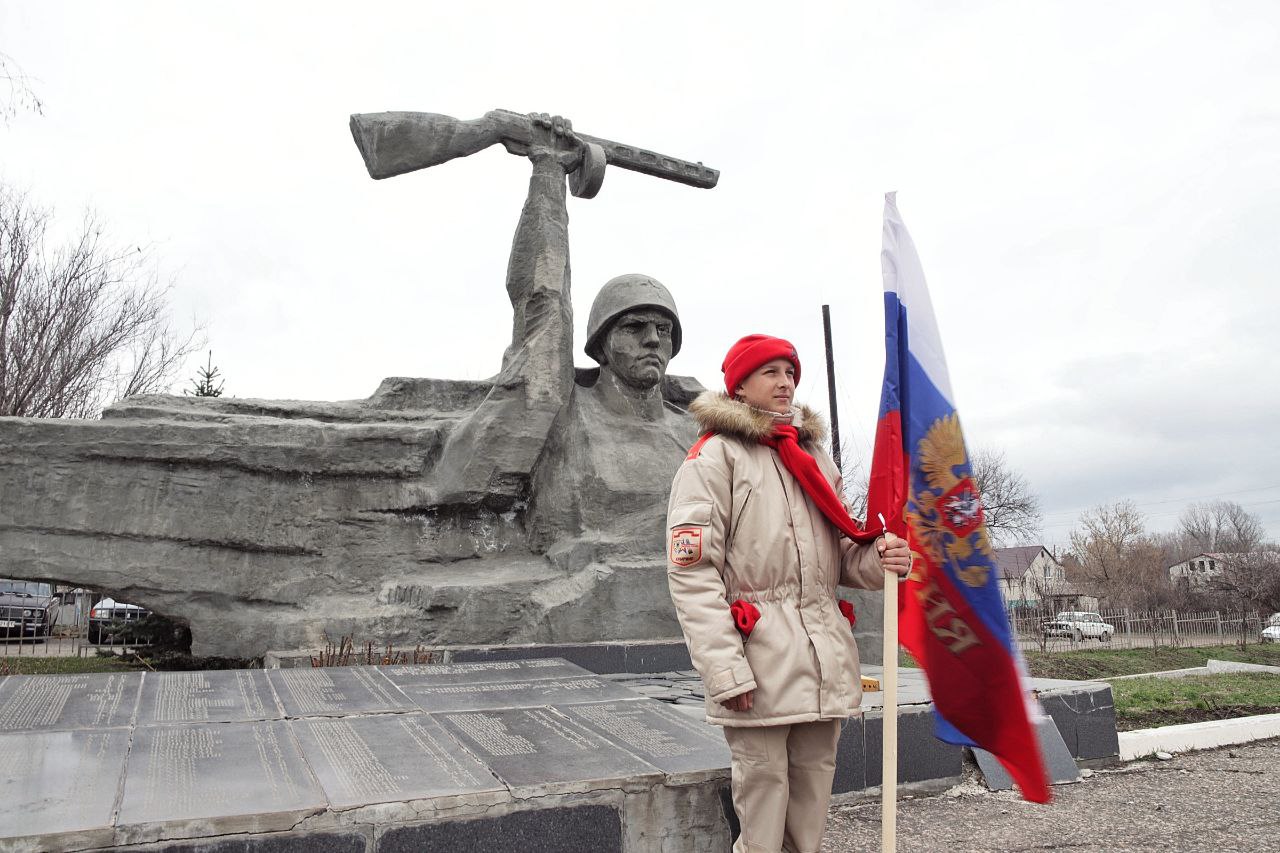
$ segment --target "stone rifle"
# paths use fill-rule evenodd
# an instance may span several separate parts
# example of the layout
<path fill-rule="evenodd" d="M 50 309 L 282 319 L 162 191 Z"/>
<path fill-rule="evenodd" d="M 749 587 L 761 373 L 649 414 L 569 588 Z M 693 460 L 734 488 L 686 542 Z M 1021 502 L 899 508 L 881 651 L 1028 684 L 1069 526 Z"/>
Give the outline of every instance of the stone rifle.
<path fill-rule="evenodd" d="M 483 118 L 467 121 L 440 114 L 420 112 L 392 112 L 353 114 L 350 120 L 351 131 L 371 177 L 381 179 L 440 164 L 456 158 L 471 155 L 500 142 L 512 154 L 525 156 L 534 140 L 533 120 L 527 115 L 501 109 L 488 112 Z M 592 198 L 599 191 L 607 164 L 700 188 L 714 188 L 718 181 L 719 171 L 636 147 L 582 134 L 574 134 L 583 143 L 581 164 L 569 175 L 569 189 L 575 197 Z"/>

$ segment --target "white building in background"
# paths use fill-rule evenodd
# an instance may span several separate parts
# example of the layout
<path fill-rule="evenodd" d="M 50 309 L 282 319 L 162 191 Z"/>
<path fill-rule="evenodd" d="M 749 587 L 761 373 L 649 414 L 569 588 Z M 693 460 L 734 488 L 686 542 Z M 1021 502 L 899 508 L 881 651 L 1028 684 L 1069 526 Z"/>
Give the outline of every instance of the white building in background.
<path fill-rule="evenodd" d="M 1202 553 L 1167 568 L 1170 580 L 1175 586 L 1181 584 L 1192 587 L 1210 585 L 1224 576 L 1224 563 L 1228 563 L 1233 559 L 1244 555 L 1225 553 Z"/>
<path fill-rule="evenodd" d="M 1098 599 L 1081 591 L 1067 579 L 1064 567 L 1047 549 L 1040 545 L 994 548 L 993 554 L 999 574 L 999 587 L 1007 609 L 1040 609 L 1056 611 L 1069 610 L 1094 611 L 1098 609 Z"/>

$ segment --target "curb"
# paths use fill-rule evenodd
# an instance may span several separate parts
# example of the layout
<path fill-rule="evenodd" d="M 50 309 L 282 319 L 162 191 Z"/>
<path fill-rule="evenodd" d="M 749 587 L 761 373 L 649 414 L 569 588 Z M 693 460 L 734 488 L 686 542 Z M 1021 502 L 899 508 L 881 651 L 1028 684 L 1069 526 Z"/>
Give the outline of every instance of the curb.
<path fill-rule="evenodd" d="M 1148 678 L 1168 678 L 1173 679 L 1191 676 L 1206 675 L 1210 673 L 1208 666 L 1190 668 L 1115 676 L 1097 679 L 1108 682 Z"/>
<path fill-rule="evenodd" d="M 1208 659 L 1206 666 L 1181 669 L 1107 677 L 1099 680 L 1108 682 L 1146 678 L 1180 678 L 1184 677 L 1224 673 L 1244 673 L 1253 672 L 1280 673 L 1280 667 L 1275 666 Z"/>
<path fill-rule="evenodd" d="M 1169 726 L 1118 733 L 1120 760 L 1127 761 L 1149 756 L 1158 751 L 1173 753 L 1233 745 L 1280 736 L 1280 714 L 1269 714 L 1230 719 Z"/>

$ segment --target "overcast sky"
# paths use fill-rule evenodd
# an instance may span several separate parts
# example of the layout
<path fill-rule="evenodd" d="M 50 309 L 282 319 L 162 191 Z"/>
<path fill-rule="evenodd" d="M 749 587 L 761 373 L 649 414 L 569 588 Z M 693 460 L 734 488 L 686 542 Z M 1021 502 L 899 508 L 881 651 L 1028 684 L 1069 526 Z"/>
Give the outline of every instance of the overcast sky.
<path fill-rule="evenodd" d="M 23 67 L 46 108 L 0 126 L 0 180 L 27 190 L 70 226 L 91 206 L 121 243 L 149 247 L 173 287 L 175 315 L 205 322 L 214 359 L 235 396 L 331 400 L 367 397 L 387 375 L 482 379 L 495 373 L 511 327 L 503 281 L 509 244 L 527 185 L 528 163 L 499 149 L 379 183 L 369 179 L 347 129 L 349 113 L 415 109 L 474 119 L 494 107 L 565 114 L 583 131 L 721 169 L 720 187 L 707 192 L 611 168 L 596 200 L 570 200 L 573 281 L 580 348 L 589 304 L 602 282 L 622 272 L 645 272 L 668 284 L 680 307 L 686 345 L 670 369 L 716 387 L 723 353 L 739 335 L 758 331 L 792 338 L 805 362 L 799 397 L 826 409 L 820 305 L 833 305 L 842 429 L 854 451 L 869 455 L 883 362 L 879 250 L 883 192 L 894 189 L 925 266 L 969 444 L 1003 450 L 1044 501 L 1046 544 L 1064 544 L 1081 508 L 1125 498 L 1138 502 L 1155 530 L 1171 528 L 1187 501 L 1221 497 L 1245 504 L 1280 539 L 1280 379 L 1275 371 L 1280 310 L 1280 4 L 1268 2 L 774 4 L 655 2 L 619 7 L 598 3 L 107 3 L 0 0 L 0 50 Z"/>

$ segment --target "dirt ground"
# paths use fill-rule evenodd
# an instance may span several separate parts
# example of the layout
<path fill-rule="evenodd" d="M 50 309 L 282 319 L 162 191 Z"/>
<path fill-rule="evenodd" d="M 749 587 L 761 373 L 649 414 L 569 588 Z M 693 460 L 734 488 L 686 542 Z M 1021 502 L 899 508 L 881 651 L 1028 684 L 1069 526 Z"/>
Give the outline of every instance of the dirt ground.
<path fill-rule="evenodd" d="M 1097 771 L 1079 783 L 1054 787 L 1055 801 L 1047 807 L 1026 803 L 1011 792 L 991 793 L 974 779 L 938 796 L 899 801 L 898 851 L 910 852 L 1085 850 L 1090 851 L 1161 851 L 1167 853 L 1186 851 L 1280 851 L 1280 738 L 1234 747 L 1178 755 L 1168 761 L 1143 760 Z M 848 853 L 880 850 L 880 803 L 874 802 L 832 807 L 822 853 Z"/>

